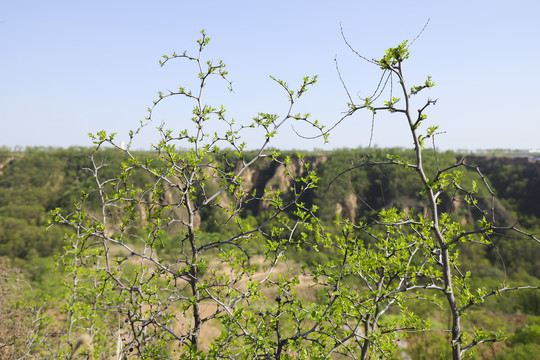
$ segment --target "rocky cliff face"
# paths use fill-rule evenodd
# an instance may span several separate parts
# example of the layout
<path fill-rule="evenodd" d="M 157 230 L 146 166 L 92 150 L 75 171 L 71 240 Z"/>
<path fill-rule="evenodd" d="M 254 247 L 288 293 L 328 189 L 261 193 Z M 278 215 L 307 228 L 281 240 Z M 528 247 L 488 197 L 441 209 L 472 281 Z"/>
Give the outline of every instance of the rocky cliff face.
<path fill-rule="evenodd" d="M 309 168 L 315 170 L 321 177 L 318 188 L 305 195 L 304 202 L 318 204 L 324 217 L 330 218 L 340 214 L 343 218 L 356 219 L 384 207 L 398 207 L 407 211 L 413 209 L 427 215 L 418 187 L 404 178 L 402 173 L 388 170 L 375 170 L 369 169 L 352 172 L 340 177 L 336 175 L 350 167 L 350 162 L 345 162 L 336 167 L 334 162 L 328 160 L 332 153 L 320 153 L 318 154 L 309 154 L 305 161 L 310 163 Z M 532 186 L 540 185 L 540 162 L 530 158 L 510 157 L 466 156 L 465 163 L 479 167 L 496 196 L 493 201 L 488 192 L 479 195 L 480 205 L 487 209 L 495 208 L 496 220 L 511 224 L 518 222 L 514 208 L 508 208 L 508 182 L 515 182 L 507 175 L 513 173 L 513 169 L 527 180 L 529 193 L 520 195 L 525 198 L 535 198 L 540 204 L 540 191 L 533 191 Z M 286 193 L 294 183 L 287 170 L 294 174 L 301 174 L 306 171 L 304 164 L 297 158 L 291 158 L 291 163 L 288 167 L 268 161 L 258 165 L 258 169 L 251 169 L 244 174 L 244 189 L 249 193 L 255 193 L 259 196 L 267 189 L 279 190 Z M 460 214 L 462 223 L 466 224 L 478 216 L 471 212 L 463 205 L 464 199 L 458 193 L 443 198 L 443 210 L 451 213 Z M 265 210 L 265 203 L 259 203 L 250 209 L 255 216 Z M 470 173 L 475 176 L 478 184 L 483 181 L 472 167 Z M 540 206 L 536 207 L 540 217 Z"/>

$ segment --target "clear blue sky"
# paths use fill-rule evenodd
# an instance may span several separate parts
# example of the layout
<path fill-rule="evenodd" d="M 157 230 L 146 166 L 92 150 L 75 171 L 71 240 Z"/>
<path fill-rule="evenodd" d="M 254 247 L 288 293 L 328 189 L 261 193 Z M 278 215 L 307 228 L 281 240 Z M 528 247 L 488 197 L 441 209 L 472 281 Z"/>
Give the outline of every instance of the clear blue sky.
<path fill-rule="evenodd" d="M 340 21 L 351 44 L 368 58 L 381 58 L 385 49 L 415 36 L 430 17 L 428 28 L 411 48 L 412 55 L 406 67 L 410 85 L 431 75 L 437 86 L 425 94 L 440 101 L 428 112 L 430 123 L 438 124 L 446 133 L 436 138 L 441 149 L 540 148 L 540 117 L 537 105 L 540 98 L 540 40 L 540 1 L 402 1 L 158 1 L 38 1 L 19 0 L 0 2 L 0 146 L 91 146 L 87 133 L 104 129 L 117 132 L 120 140 L 145 117 L 147 108 L 156 97 L 157 91 L 193 84 L 193 70 L 185 64 L 175 63 L 160 69 L 158 61 L 162 54 L 192 50 L 202 28 L 212 37 L 207 57 L 223 60 L 228 66 L 235 93 L 222 92 L 213 99 L 215 105 L 223 104 L 237 121 L 243 123 L 259 112 L 285 113 L 287 105 L 283 91 L 268 78 L 271 73 L 296 88 L 304 75 L 319 75 L 319 82 L 299 104 L 298 111 L 309 112 L 323 123 L 331 125 L 346 108 L 347 98 L 336 73 L 333 57 L 337 55 L 345 81 L 353 95 L 368 96 L 376 84 L 379 69 L 357 59 L 341 40 Z M 289 127 L 276 139 L 274 146 L 287 149 L 333 148 L 367 146 L 370 139 L 371 117 L 366 113 L 347 120 L 337 128 L 325 146 L 321 140 L 305 141 L 297 138 Z M 409 146 L 411 141 L 401 118 L 382 114 L 375 121 L 373 143 L 380 147 Z M 179 102 L 168 105 L 156 114 L 156 121 L 165 121 L 171 128 L 180 129 L 189 124 L 189 104 Z M 136 145 L 143 149 L 156 140 L 154 131 L 147 128 Z M 309 136 L 308 128 L 298 127 L 299 131 Z M 248 137 L 249 145 L 255 145 L 257 139 Z"/>

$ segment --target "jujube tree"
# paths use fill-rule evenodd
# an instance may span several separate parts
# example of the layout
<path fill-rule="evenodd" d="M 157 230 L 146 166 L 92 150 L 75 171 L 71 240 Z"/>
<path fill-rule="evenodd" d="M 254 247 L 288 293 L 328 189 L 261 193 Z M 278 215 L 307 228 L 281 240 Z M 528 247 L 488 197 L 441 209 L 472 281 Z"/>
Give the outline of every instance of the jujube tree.
<path fill-rule="evenodd" d="M 469 274 L 460 271 L 458 245 L 474 241 L 490 246 L 492 232 L 516 228 L 495 226 L 490 211 L 480 210 L 475 195 L 478 186 L 460 184 L 462 161 L 427 171 L 424 165 L 425 142 L 437 134 L 437 126 L 424 127 L 426 110 L 436 102 L 428 99 L 415 111 L 410 100 L 435 85 L 429 77 L 419 85 L 407 86 L 402 63 L 410 56 L 406 42 L 388 50 L 380 60 L 367 60 L 384 72 L 374 97 L 355 102 L 349 94 L 348 111 L 340 122 L 360 111 L 388 111 L 404 117 L 413 140 L 415 159 L 411 161 L 389 153 L 385 161 L 374 161 L 369 155 L 351 167 L 393 166 L 407 169 L 421 189 L 426 212 L 386 207 L 364 222 L 338 217 L 334 226 L 324 225 L 306 194 L 316 187 L 319 179 L 301 153 L 292 158 L 269 148 L 272 140 L 287 122 L 306 122 L 325 139 L 332 133 L 307 114 L 293 113 L 295 104 L 316 81 L 316 77 L 304 77 L 296 91 L 284 81 L 272 78 L 285 92 L 289 105 L 283 114 L 258 113 L 249 123 L 239 124 L 229 117 L 223 105 L 210 105 L 205 95 L 209 82 L 219 79 L 232 89 L 224 63 L 202 58 L 209 39 L 203 31 L 194 56 L 186 52 L 163 57 L 162 66 L 173 60 L 183 60 L 196 65 L 198 88 L 160 92 L 140 127 L 130 133 L 126 149 L 116 142 L 115 135 L 102 131 L 92 136 L 96 145 L 87 169 L 95 183 L 84 194 L 72 213 L 54 212 L 54 223 L 69 225 L 74 231 L 68 235 L 62 263 L 66 271 L 65 329 L 57 357 L 73 355 L 80 334 L 89 334 L 93 345 L 78 353 L 91 352 L 96 356 L 156 358 L 219 358 L 325 359 L 340 356 L 357 359 L 390 358 L 398 349 L 396 341 L 411 332 L 433 330 L 428 320 L 420 318 L 407 306 L 414 300 L 443 305 L 453 321 L 450 331 L 454 359 L 460 359 L 472 346 L 501 339 L 502 334 L 477 330 L 468 335 L 459 322 L 464 311 L 483 302 L 485 298 L 512 289 L 503 284 L 496 290 L 472 288 Z M 162 123 L 156 127 L 160 137 L 151 154 L 142 155 L 131 149 L 132 140 L 152 121 L 155 108 L 171 97 L 183 99 L 193 111 L 185 130 Z M 468 229 L 441 208 L 441 198 L 462 199 L 481 214 L 476 226 Z M 282 169 L 282 183 L 263 189 L 253 188 L 251 181 L 256 167 L 271 164 Z M 255 151 L 247 151 L 241 135 L 250 128 L 263 129 L 263 144 Z M 122 164 L 113 177 L 100 149 L 107 145 L 123 155 Z M 329 252 L 331 261 L 300 265 L 293 257 L 304 252 Z M 400 99 L 393 92 L 378 106 L 377 100 L 395 79 Z M 250 216 L 249 209 L 265 209 L 260 217 Z M 480 185 L 487 185 L 479 171 Z"/>

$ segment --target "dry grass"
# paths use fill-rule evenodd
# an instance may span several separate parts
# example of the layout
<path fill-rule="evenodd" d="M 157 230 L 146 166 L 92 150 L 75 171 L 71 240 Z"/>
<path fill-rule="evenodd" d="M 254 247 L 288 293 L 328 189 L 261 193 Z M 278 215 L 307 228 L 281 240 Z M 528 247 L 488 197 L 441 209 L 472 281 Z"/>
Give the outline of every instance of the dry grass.
<path fill-rule="evenodd" d="M 24 279 L 23 271 L 12 268 L 7 258 L 0 258 L 0 355 L 0 359 L 14 359 L 24 355 L 26 351 L 27 339 L 31 331 L 31 325 L 32 319 L 31 314 L 25 306 L 20 303 L 21 286 L 28 286 Z"/>

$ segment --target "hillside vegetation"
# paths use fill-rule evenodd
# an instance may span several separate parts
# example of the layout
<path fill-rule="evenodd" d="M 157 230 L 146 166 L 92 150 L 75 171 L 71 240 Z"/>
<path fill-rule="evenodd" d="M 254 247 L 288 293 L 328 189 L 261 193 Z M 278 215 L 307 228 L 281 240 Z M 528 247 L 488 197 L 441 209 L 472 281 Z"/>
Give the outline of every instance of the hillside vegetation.
<path fill-rule="evenodd" d="M 53 270 L 54 258 L 59 255 L 64 244 L 63 233 L 70 230 L 57 226 L 46 230 L 50 211 L 57 208 L 70 209 L 78 202 L 82 191 L 94 188 L 88 169 L 90 149 L 80 148 L 64 149 L 28 149 L 22 152 L 3 150 L 0 155 L 0 256 L 4 267 L 24 269 L 27 274 L 28 282 L 10 283 L 23 291 L 16 296 L 20 302 L 21 296 L 31 298 L 43 293 L 53 296 L 60 291 L 60 281 Z M 321 176 L 318 186 L 305 194 L 303 202 L 319 205 L 319 216 L 330 226 L 337 215 L 366 223 L 382 209 L 396 206 L 423 212 L 419 185 L 407 178 L 407 171 L 397 167 L 364 167 L 348 170 L 367 158 L 374 159 L 383 158 L 388 149 L 345 149 L 328 152 L 314 152 L 306 154 L 304 160 Z M 468 163 L 478 165 L 497 195 L 494 207 L 498 221 L 511 224 L 518 223 L 533 232 L 539 232 L 540 216 L 540 163 L 526 159 L 501 156 L 467 156 L 453 152 L 439 153 L 441 161 L 453 162 L 462 158 Z M 495 247 L 463 247 L 462 259 L 464 268 L 471 271 L 483 285 L 496 284 L 498 279 L 505 277 L 516 285 L 525 279 L 540 278 L 540 271 L 536 265 L 540 251 L 530 240 L 494 236 Z M 540 324 L 540 297 L 536 292 L 508 295 L 491 301 L 495 303 L 488 312 L 475 312 L 470 319 L 475 323 L 504 329 L 516 339 L 496 347 L 499 358 L 520 358 L 510 354 L 538 350 L 534 340 L 527 340 Z M 285 189 L 291 185 L 289 179 L 274 161 L 262 162 L 245 176 L 247 191 L 256 195 L 268 188 Z M 435 335 L 422 334 L 409 339 L 410 353 L 416 358 L 427 358 L 444 349 Z M 220 213 L 210 211 L 203 212 L 198 220 L 200 231 L 209 234 L 228 233 L 230 227 Z M 314 260 L 318 262 L 333 261 L 332 251 L 319 252 L 291 250 L 288 257 L 296 264 L 310 266 Z M 461 198 L 445 198 L 444 208 L 465 225 L 475 221 L 478 214 L 471 213 L 470 208 L 460 206 Z M 110 165 L 105 169 L 113 174 L 123 160 L 117 152 L 103 149 L 98 156 Z M 265 216 L 266 208 L 260 207 L 246 207 L 242 216 L 247 219 Z M 302 168 L 296 153 L 282 153 L 281 158 L 289 156 L 293 167 Z M 172 241 L 163 245 L 161 256 L 174 253 Z M 25 312 L 13 312 L 2 315 L 20 322 Z M 472 168 L 463 175 L 469 182 L 478 177 L 477 172 Z M 132 178 L 142 186 L 149 180 L 142 173 Z M 181 229 L 169 228 L 168 235 L 173 240 Z M 435 321 L 445 321 L 432 310 L 427 314 Z M 489 193 L 479 194 L 479 199 L 487 204 L 490 200 Z M 392 153 L 400 152 L 404 158 L 413 154 L 399 149 L 392 149 Z M 482 354 L 493 355 L 492 351 L 486 348 Z M 253 254 L 262 252 L 262 246 L 253 250 Z M 9 297 L 4 287 L 4 302 Z M 146 153 L 140 151 L 139 156 L 144 159 Z M 222 159 L 224 165 L 233 160 Z"/>
<path fill-rule="evenodd" d="M 89 170 L 89 149 L 83 148 L 57 149 L 31 149 L 21 152 L 14 152 L 4 149 L 0 153 L 0 255 L 24 261 L 56 255 L 62 246 L 62 229 L 54 227 L 44 231 L 52 210 L 58 208 L 69 210 L 78 202 L 82 191 L 93 188 Z M 318 205 L 320 218 L 331 223 L 337 215 L 357 221 L 367 221 L 383 208 L 398 207 L 420 210 L 421 185 L 408 179 L 407 170 L 397 167 L 364 167 L 348 170 L 366 159 L 384 159 L 386 153 L 400 152 L 404 158 L 413 156 L 412 152 L 398 149 L 345 149 L 328 152 L 313 152 L 305 154 L 305 159 L 320 176 L 318 186 L 304 195 L 303 202 Z M 452 162 L 464 158 L 468 164 L 478 165 L 496 194 L 495 212 L 499 222 L 509 224 L 517 223 L 525 228 L 536 232 L 540 220 L 540 163 L 529 159 L 503 156 L 482 156 L 464 155 L 450 151 L 439 154 L 440 161 Z M 246 175 L 247 192 L 259 194 L 267 188 L 280 188 L 285 191 L 291 184 L 281 167 L 270 161 L 260 163 Z M 528 250 L 524 243 L 512 245 L 512 249 L 504 248 L 506 261 L 517 267 L 511 267 L 512 271 L 525 270 L 532 275 L 540 277 L 540 271 L 533 266 L 533 261 L 521 261 L 528 259 L 533 260 L 536 253 Z M 447 198 L 444 211 L 450 211 L 465 224 L 475 220 L 475 216 L 468 208 L 462 209 L 459 198 Z M 104 169 L 114 175 L 122 160 L 120 153 L 105 149 L 98 155 L 110 165 Z M 208 212 L 201 214 L 200 229 L 208 232 L 223 231 L 222 227 L 215 227 L 217 213 Z M 266 209 L 252 206 L 245 209 L 243 216 L 260 217 Z M 473 181 L 477 176 L 476 170 L 471 169 L 464 174 L 465 180 Z M 295 167 L 301 167 L 295 153 L 283 153 L 280 157 L 290 156 Z M 486 205 L 492 200 L 485 190 L 479 197 Z M 138 186 L 143 186 L 148 179 L 141 173 Z M 140 151 L 140 156 L 144 159 L 145 153 Z M 433 167 L 437 164 L 426 164 Z"/>

